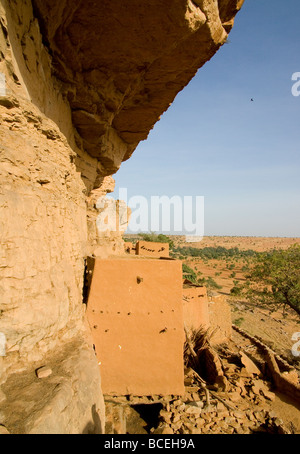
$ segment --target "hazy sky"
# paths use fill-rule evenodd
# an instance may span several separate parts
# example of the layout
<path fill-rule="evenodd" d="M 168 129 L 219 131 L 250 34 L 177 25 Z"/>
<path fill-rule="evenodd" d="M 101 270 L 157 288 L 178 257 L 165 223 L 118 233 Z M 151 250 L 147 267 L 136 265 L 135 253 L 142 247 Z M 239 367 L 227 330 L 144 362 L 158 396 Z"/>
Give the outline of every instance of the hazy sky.
<path fill-rule="evenodd" d="M 204 235 L 270 236 L 300 236 L 300 97 L 292 96 L 292 75 L 300 70 L 300 0 L 246 0 L 237 17 L 228 41 L 197 74 L 187 87 L 177 95 L 175 101 L 150 133 L 147 140 L 140 143 L 133 155 L 115 175 L 116 189 L 113 196 L 118 198 L 119 188 L 127 188 L 128 203 L 133 196 L 141 195 L 149 200 L 151 196 L 204 196 Z"/>

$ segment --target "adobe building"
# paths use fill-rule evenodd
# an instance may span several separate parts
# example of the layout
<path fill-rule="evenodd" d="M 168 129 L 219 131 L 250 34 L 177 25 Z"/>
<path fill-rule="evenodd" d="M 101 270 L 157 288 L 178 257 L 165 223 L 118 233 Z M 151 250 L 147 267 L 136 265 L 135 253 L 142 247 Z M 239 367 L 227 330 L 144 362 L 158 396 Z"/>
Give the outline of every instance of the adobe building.
<path fill-rule="evenodd" d="M 105 259 L 90 258 L 87 265 L 90 281 L 87 305 L 87 318 L 92 331 L 93 341 L 101 372 L 103 394 L 116 396 L 129 395 L 139 396 L 162 395 L 184 395 L 184 366 L 183 357 L 184 337 L 182 291 L 182 266 L 180 261 L 123 255 L 125 257 L 113 257 Z"/>
<path fill-rule="evenodd" d="M 188 331 L 198 330 L 201 327 L 205 329 L 209 328 L 213 335 L 210 339 L 211 345 L 218 345 L 226 342 L 230 340 L 232 332 L 232 322 L 230 305 L 227 302 L 225 296 L 215 292 L 208 296 L 206 288 L 192 283 L 187 279 L 185 279 L 183 285 L 183 310 L 184 324 Z"/>
<path fill-rule="evenodd" d="M 202 286 L 195 285 L 186 280 L 184 281 L 183 288 L 183 311 L 184 323 L 186 327 L 189 331 L 197 330 L 201 327 L 207 328 L 210 326 L 209 309 L 209 305 L 207 293 L 206 288 Z"/>
<path fill-rule="evenodd" d="M 225 296 L 218 293 L 214 292 L 208 299 L 209 321 L 211 329 L 215 331 L 213 336 L 211 340 L 212 345 L 215 345 L 228 342 L 230 340 L 232 333 L 232 322 L 230 305 L 227 302 Z"/>
<path fill-rule="evenodd" d="M 182 262 L 169 257 L 169 244 L 139 241 L 135 247 L 131 242 L 125 243 L 125 252 L 123 256 L 97 257 L 89 257 L 87 263 L 88 288 L 87 307 L 87 317 L 92 333 L 93 342 L 101 373 L 103 394 L 107 396 L 149 396 L 154 395 L 167 396 L 184 394 L 184 364 L 183 353 L 185 338 L 184 327 L 189 331 L 210 327 L 215 333 L 211 340 L 212 344 L 226 342 L 231 336 L 231 317 L 230 308 L 223 296 L 216 294 L 212 297 L 208 297 L 206 288 L 192 283 L 187 279 L 183 279 Z"/>
<path fill-rule="evenodd" d="M 138 241 L 136 244 L 136 255 L 148 257 L 169 257 L 169 243 L 152 242 L 142 241 Z"/>
<path fill-rule="evenodd" d="M 167 243 L 156 242 L 144 241 L 138 241 L 135 245 L 131 242 L 126 241 L 124 245 L 125 253 L 133 255 L 144 256 L 144 257 L 167 258 L 169 257 L 169 244 Z"/>

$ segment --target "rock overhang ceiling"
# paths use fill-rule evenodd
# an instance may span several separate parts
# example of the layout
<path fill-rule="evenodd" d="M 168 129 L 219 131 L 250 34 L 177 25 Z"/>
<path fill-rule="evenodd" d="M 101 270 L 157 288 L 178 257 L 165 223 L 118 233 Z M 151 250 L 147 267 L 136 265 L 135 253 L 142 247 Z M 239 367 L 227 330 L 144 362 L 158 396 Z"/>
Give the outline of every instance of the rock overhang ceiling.
<path fill-rule="evenodd" d="M 138 0 L 72 0 L 32 0 L 35 14 L 38 18 L 44 41 L 52 57 L 53 73 L 63 84 L 63 89 L 71 107 L 73 124 L 79 135 L 86 152 L 99 160 L 104 175 L 114 174 L 122 161 L 128 159 L 140 141 L 146 139 L 150 131 L 175 98 L 194 76 L 199 68 L 211 58 L 225 41 L 233 25 L 235 16 L 245 0 L 150 0 L 142 2 Z M 116 156 L 112 159 L 112 149 Z"/>

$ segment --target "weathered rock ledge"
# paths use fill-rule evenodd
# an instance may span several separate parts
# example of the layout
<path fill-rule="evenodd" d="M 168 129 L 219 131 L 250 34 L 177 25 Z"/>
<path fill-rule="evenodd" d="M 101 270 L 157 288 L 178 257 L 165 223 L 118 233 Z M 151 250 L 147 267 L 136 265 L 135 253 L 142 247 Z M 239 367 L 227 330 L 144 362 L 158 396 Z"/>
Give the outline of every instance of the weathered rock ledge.
<path fill-rule="evenodd" d="M 100 161 L 102 175 L 109 175 L 117 171 L 122 161 L 128 159 L 139 142 L 145 139 L 161 114 L 169 107 L 176 95 L 191 79 L 200 67 L 211 58 L 225 41 L 233 25 L 235 15 L 242 5 L 243 0 L 152 0 L 145 4 L 137 0 L 128 3 L 121 0 L 104 0 L 97 2 L 90 0 L 64 1 L 46 0 L 33 0 L 34 12 L 38 18 L 44 42 L 51 56 L 54 75 L 63 83 L 62 90 L 71 107 L 73 123 L 79 135 L 82 148 Z"/>

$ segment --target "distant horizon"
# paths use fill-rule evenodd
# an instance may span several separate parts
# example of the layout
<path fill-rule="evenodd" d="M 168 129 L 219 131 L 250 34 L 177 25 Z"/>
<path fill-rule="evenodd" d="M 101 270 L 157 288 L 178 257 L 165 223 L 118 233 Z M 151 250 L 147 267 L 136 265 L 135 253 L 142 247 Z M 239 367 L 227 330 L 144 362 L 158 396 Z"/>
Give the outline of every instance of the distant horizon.
<path fill-rule="evenodd" d="M 279 238 L 300 239 L 300 236 L 279 236 L 281 235 L 276 236 L 272 236 L 254 235 L 222 235 L 218 234 L 212 235 L 208 234 L 203 236 L 203 238 L 210 237 L 217 237 L 224 238 L 228 237 L 237 238 L 271 238 L 269 239 Z M 182 237 L 187 236 L 183 234 L 167 233 L 163 232 L 159 232 L 143 231 L 145 232 L 132 233 L 126 232 L 125 231 L 124 236 L 129 235 L 134 236 L 138 236 L 141 234 L 151 234 L 149 233 L 162 234 L 168 236 L 177 236 Z"/>

